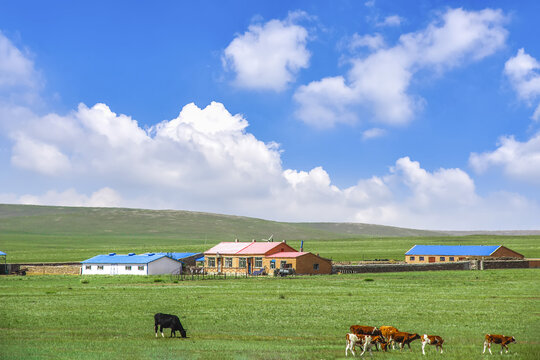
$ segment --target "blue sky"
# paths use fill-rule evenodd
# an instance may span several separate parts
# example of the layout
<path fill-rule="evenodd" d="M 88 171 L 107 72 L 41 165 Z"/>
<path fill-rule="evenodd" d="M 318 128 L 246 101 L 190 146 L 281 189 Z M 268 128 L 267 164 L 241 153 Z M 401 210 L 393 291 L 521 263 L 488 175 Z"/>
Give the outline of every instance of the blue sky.
<path fill-rule="evenodd" d="M 149 5 L 140 1 L 111 2 L 25 1 L 2 3 L 0 22 L 0 202 L 50 205 L 109 206 L 206 211 L 285 221 L 349 221 L 432 229 L 540 229 L 540 31 L 535 19 L 540 11 L 538 2 L 376 1 L 241 1 L 161 2 Z"/>

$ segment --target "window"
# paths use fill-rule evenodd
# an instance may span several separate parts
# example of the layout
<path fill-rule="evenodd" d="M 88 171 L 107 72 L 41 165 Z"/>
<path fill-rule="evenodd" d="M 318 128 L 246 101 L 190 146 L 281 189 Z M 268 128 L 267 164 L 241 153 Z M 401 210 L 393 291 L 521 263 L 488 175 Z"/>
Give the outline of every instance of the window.
<path fill-rule="evenodd" d="M 424 257 L 423 256 L 419 256 L 419 261 L 424 261 Z"/>
<path fill-rule="evenodd" d="M 127 265 L 126 267 L 125 265 L 125 270 L 130 271 L 131 270 L 131 266 Z"/>
<path fill-rule="evenodd" d="M 228 268 L 232 268 L 232 262 L 233 262 L 231 257 L 226 257 L 224 260 L 224 267 Z"/>
<path fill-rule="evenodd" d="M 246 268 L 246 263 L 247 265 L 246 258 L 239 258 L 239 267 L 242 268 Z"/>
<path fill-rule="evenodd" d="M 87 270 L 91 270 L 92 266 L 91 268 L 91 265 L 86 265 L 85 268 Z"/>
<path fill-rule="evenodd" d="M 313 264 L 313 269 L 316 271 L 320 270 L 319 269 L 319 265 L 320 264 L 317 263 Z"/>
<path fill-rule="evenodd" d="M 445 261 L 445 257 L 441 256 L 440 259 L 440 261 Z"/>
<path fill-rule="evenodd" d="M 215 258 L 213 257 L 209 257 L 208 260 L 208 267 L 215 267 Z"/>
<path fill-rule="evenodd" d="M 283 259 L 280 263 L 280 268 L 281 268 L 283 269 L 287 267 L 287 262 L 284 260 Z"/>
<path fill-rule="evenodd" d="M 276 267 L 275 259 L 274 261 L 273 259 L 270 263 L 270 267 L 271 269 L 275 269 Z"/>
<path fill-rule="evenodd" d="M 414 256 L 410 256 L 410 261 L 414 261 L 415 259 L 415 257 Z"/>
<path fill-rule="evenodd" d="M 144 270 L 144 266 L 138 266 L 138 270 Z"/>
<path fill-rule="evenodd" d="M 454 261 L 454 257 L 449 257 L 449 261 Z"/>
<path fill-rule="evenodd" d="M 103 270 L 104 268 L 104 266 L 102 265 L 98 265 L 97 268 L 97 270 Z"/>
<path fill-rule="evenodd" d="M 257 257 L 256 256 L 255 261 L 254 267 L 258 268 L 262 268 L 263 266 L 263 264 L 262 257 Z"/>

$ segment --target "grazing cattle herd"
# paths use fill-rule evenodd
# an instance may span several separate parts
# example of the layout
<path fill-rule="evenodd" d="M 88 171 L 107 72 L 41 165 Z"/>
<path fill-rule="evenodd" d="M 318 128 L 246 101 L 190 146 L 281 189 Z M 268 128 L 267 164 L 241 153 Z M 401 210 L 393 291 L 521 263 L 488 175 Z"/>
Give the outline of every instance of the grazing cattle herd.
<path fill-rule="evenodd" d="M 347 357 L 349 351 L 356 357 L 355 347 L 358 346 L 362 349 L 361 356 L 363 356 L 367 349 L 372 356 L 372 346 L 375 345 L 378 351 L 378 345 L 380 344 L 383 351 L 388 351 L 388 345 L 392 344 L 392 349 L 395 349 L 395 343 L 399 344 L 401 352 L 406 344 L 411 351 L 410 343 L 416 339 L 420 339 L 422 343 L 422 352 L 425 356 L 425 345 L 434 345 L 437 351 L 443 352 L 443 347 L 444 339 L 436 335 L 429 335 L 425 334 L 421 336 L 416 333 L 401 332 L 396 328 L 392 326 L 385 326 L 377 327 L 357 325 L 352 325 L 346 335 L 346 345 L 345 354 Z M 186 331 L 179 320 L 178 316 L 168 314 L 158 313 L 154 315 L 154 327 L 156 339 L 158 336 L 158 328 L 164 338 L 163 328 L 171 328 L 171 333 L 170 337 L 176 337 L 176 330 L 181 333 L 182 339 L 187 337 Z M 501 344 L 501 355 L 504 348 L 508 354 L 508 344 L 517 342 L 513 336 L 486 334 L 485 337 L 483 355 L 487 347 L 491 355 L 491 344 Z"/>
<path fill-rule="evenodd" d="M 421 336 L 416 333 L 401 332 L 396 328 L 392 326 L 385 326 L 377 327 L 357 325 L 352 325 L 349 330 L 350 332 L 346 334 L 346 344 L 345 355 L 347 356 L 349 351 L 356 357 L 355 346 L 359 346 L 362 350 L 362 357 L 367 349 L 372 356 L 371 346 L 381 344 L 382 351 L 387 351 L 388 345 L 392 344 L 392 349 L 395 349 L 395 344 L 398 343 L 401 351 L 406 344 L 411 350 L 410 343 L 416 339 L 420 339 L 422 343 L 422 352 L 425 356 L 425 345 L 434 345 L 437 351 L 443 352 L 443 347 L 444 339 L 436 335 L 429 335 L 425 334 Z M 501 355 L 504 348 L 508 354 L 508 344 L 516 342 L 515 338 L 510 336 L 486 334 L 485 338 L 483 354 L 487 347 L 491 355 L 491 343 L 501 344 Z"/>

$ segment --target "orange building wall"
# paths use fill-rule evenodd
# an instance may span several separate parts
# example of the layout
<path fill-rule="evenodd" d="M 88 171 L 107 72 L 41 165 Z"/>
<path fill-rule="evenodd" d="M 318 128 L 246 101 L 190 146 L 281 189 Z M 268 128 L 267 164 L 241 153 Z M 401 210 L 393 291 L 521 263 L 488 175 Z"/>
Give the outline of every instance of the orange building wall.
<path fill-rule="evenodd" d="M 332 270 L 332 266 L 330 261 L 319 257 L 313 254 L 309 253 L 302 256 L 293 258 L 278 258 L 259 256 L 241 256 L 233 255 L 220 257 L 222 262 L 221 273 L 247 273 L 248 270 L 247 265 L 244 269 L 239 267 L 239 258 L 249 258 L 248 261 L 252 261 L 252 272 L 261 269 L 255 267 L 255 257 L 262 257 L 263 267 L 267 273 L 271 273 L 271 260 L 275 260 L 276 265 L 276 269 L 280 269 L 281 261 L 285 261 L 292 266 L 297 274 L 330 274 Z M 210 255 L 206 255 L 205 264 L 204 266 L 206 271 L 210 273 L 216 273 L 219 271 L 217 257 Z M 216 267 L 208 267 L 208 259 L 212 257 L 215 258 Z M 229 257 L 232 258 L 232 267 L 225 267 L 225 258 Z M 318 271 L 313 269 L 313 265 L 318 263 L 319 267 Z M 251 257 L 254 260 L 249 260 Z"/>

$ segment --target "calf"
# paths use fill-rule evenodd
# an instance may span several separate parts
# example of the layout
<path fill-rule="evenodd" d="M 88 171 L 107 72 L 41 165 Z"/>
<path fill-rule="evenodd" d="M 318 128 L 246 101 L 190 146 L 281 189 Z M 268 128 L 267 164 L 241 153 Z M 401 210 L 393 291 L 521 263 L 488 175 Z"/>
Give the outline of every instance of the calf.
<path fill-rule="evenodd" d="M 420 337 L 417 333 L 397 332 L 392 335 L 391 336 L 390 341 L 392 341 L 396 342 L 400 344 L 400 352 L 403 348 L 405 344 L 406 345 L 411 349 L 410 344 L 413 340 L 418 339 L 420 339 Z"/>
<path fill-rule="evenodd" d="M 160 313 L 154 314 L 155 324 L 155 334 L 158 338 L 158 326 L 159 326 L 162 337 L 164 337 L 163 328 L 171 328 L 171 337 L 176 337 L 176 331 L 180 331 L 182 338 L 186 338 L 186 332 L 181 323 L 179 319 L 176 315 L 172 315 Z"/>
<path fill-rule="evenodd" d="M 492 354 L 491 349 L 491 343 L 500 344 L 501 344 L 501 350 L 500 352 L 502 355 L 503 351 L 503 347 L 506 351 L 507 354 L 508 352 L 508 344 L 517 342 L 513 336 L 495 335 L 486 334 L 485 337 L 484 348 L 483 353 L 485 353 L 486 347 L 487 346 L 490 353 L 491 354 Z"/>
<path fill-rule="evenodd" d="M 390 342 L 390 339 L 393 334 L 399 331 L 398 329 L 392 326 L 380 326 L 379 329 L 382 335 L 387 342 Z M 395 349 L 395 344 L 392 340 L 392 348 Z"/>
<path fill-rule="evenodd" d="M 349 349 L 354 356 L 356 355 L 354 349 L 357 344 L 363 348 L 361 355 L 362 357 L 365 352 L 367 348 L 372 356 L 371 347 L 370 348 L 372 337 L 369 335 L 361 334 L 348 333 L 346 336 L 346 357 Z"/>
<path fill-rule="evenodd" d="M 436 352 L 440 346 L 440 352 L 442 355 L 443 351 L 443 346 L 444 340 L 439 336 L 430 335 L 424 334 L 421 339 L 422 343 L 422 352 L 424 356 L 426 354 L 425 353 L 424 349 L 426 344 L 433 345 L 437 346 L 436 347 Z"/>
<path fill-rule="evenodd" d="M 388 344 L 386 340 L 383 336 L 379 335 L 375 335 L 373 336 L 372 337 L 371 343 L 369 346 L 375 345 L 377 348 L 377 344 L 380 344 L 383 351 L 387 351 L 387 346 Z"/>

